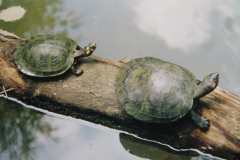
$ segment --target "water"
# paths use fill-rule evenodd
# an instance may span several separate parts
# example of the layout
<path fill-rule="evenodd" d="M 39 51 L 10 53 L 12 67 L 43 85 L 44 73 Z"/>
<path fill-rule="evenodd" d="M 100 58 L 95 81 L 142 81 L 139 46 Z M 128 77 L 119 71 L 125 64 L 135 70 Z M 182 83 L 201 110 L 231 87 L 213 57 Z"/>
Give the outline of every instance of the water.
<path fill-rule="evenodd" d="M 114 60 L 120 60 L 125 57 L 134 58 L 149 56 L 160 58 L 177 64 L 187 68 L 195 74 L 197 78 L 201 79 L 206 75 L 213 72 L 219 72 L 220 76 L 220 81 L 219 86 L 224 89 L 237 95 L 240 95 L 240 89 L 239 84 L 240 78 L 240 74 L 239 70 L 240 66 L 240 3 L 238 0 L 230 0 L 226 1 L 222 0 L 204 0 L 200 1 L 196 0 L 189 1 L 185 0 L 173 0 L 169 1 L 163 0 L 153 0 L 150 2 L 143 0 L 124 0 L 120 1 L 116 0 L 91 0 L 87 1 L 81 0 L 37 0 L 33 2 L 30 0 L 3 0 L 1 5 L 0 10 L 15 6 L 20 6 L 27 11 L 22 18 L 18 20 L 10 22 L 0 21 L 0 28 L 12 32 L 21 37 L 26 38 L 38 34 L 59 34 L 67 36 L 77 41 L 80 46 L 84 46 L 90 42 L 96 42 L 98 46 L 94 54 L 97 56 Z"/>
<path fill-rule="evenodd" d="M 64 159 L 73 160 L 77 159 L 92 160 L 96 159 L 101 160 L 138 160 L 142 159 L 163 160 L 167 159 L 178 160 L 191 160 L 200 159 L 202 160 L 219 159 L 202 153 L 200 155 L 196 152 L 188 150 L 178 151 L 170 148 L 157 142 L 143 140 L 125 132 L 112 129 L 73 118 L 60 115 L 39 109 L 32 106 L 28 106 L 12 98 L 8 99 L 6 97 L 0 96 L 0 129 L 1 133 L 0 140 L 0 159 L 9 160 L 28 160 L 32 159 L 37 160 L 45 160 Z"/>
<path fill-rule="evenodd" d="M 81 0 L 48 0 L 34 1 L 34 3 L 30 0 L 3 0 L 0 9 L 1 10 L 14 6 L 21 6 L 27 11 L 22 19 L 12 22 L 0 22 L 1 28 L 14 33 L 21 37 L 29 37 L 38 34 L 61 34 L 70 37 L 78 42 L 82 47 L 92 41 L 97 43 L 98 47 L 94 54 L 101 57 L 119 61 L 125 57 L 134 58 L 148 56 L 157 57 L 180 65 L 187 68 L 195 74 L 198 78 L 202 79 L 205 75 L 216 71 L 220 73 L 220 82 L 219 86 L 240 96 L 240 89 L 239 85 L 240 77 L 239 73 L 240 63 L 240 27 L 240 2 L 237 0 L 231 0 L 227 1 L 221 0 L 202 0 L 204 1 L 193 0 L 190 2 L 186 0 L 173 0 L 170 2 L 163 0 L 154 0 L 150 2 L 142 0 L 133 0 L 129 1 L 125 0 L 120 1 L 116 0 L 91 0 L 87 1 Z"/>

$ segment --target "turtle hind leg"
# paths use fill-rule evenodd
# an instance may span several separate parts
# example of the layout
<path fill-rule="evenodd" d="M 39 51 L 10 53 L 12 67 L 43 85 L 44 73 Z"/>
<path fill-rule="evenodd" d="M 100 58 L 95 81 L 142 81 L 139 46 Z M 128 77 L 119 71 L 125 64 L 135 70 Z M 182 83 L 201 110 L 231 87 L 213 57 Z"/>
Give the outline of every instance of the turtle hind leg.
<path fill-rule="evenodd" d="M 79 76 L 83 74 L 83 70 L 81 69 L 77 69 L 75 65 L 72 65 L 71 68 L 72 73 L 77 76 Z"/>
<path fill-rule="evenodd" d="M 206 117 L 198 115 L 195 111 L 194 112 L 192 108 L 191 112 L 191 116 L 193 120 L 200 128 L 205 130 L 209 128 L 210 124 L 208 119 Z"/>

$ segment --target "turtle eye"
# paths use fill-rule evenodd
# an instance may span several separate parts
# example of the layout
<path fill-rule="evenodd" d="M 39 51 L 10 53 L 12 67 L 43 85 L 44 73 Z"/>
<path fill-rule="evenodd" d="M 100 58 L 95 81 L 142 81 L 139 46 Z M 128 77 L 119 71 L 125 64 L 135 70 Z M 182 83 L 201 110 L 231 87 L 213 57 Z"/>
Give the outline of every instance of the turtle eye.
<path fill-rule="evenodd" d="M 214 73 L 212 74 L 214 81 L 218 81 L 219 77 L 219 74 L 218 73 Z"/>
<path fill-rule="evenodd" d="M 95 50 L 96 48 L 96 44 L 94 43 L 89 43 L 89 45 L 88 45 L 91 49 Z"/>

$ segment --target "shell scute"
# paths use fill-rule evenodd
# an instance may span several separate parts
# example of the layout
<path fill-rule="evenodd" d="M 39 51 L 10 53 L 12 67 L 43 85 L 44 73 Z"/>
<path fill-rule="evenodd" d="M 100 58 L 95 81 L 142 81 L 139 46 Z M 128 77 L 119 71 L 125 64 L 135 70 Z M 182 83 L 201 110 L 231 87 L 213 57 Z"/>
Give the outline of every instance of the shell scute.
<path fill-rule="evenodd" d="M 160 59 L 149 57 L 139 58 L 129 62 L 120 70 L 115 80 L 116 96 L 122 107 L 126 110 L 128 114 L 140 120 L 150 122 L 156 122 L 163 123 L 175 121 L 183 116 L 192 108 L 193 102 L 193 95 L 196 85 L 195 80 L 195 76 L 191 72 L 184 68 L 172 63 L 160 60 Z"/>
<path fill-rule="evenodd" d="M 74 61 L 73 54 L 77 46 L 76 42 L 68 38 L 56 35 L 37 35 L 39 36 L 32 37 L 28 40 L 21 44 L 17 51 L 15 53 L 15 62 L 21 72 L 31 76 L 44 77 L 53 76 L 58 75 L 63 73 L 71 67 Z"/>

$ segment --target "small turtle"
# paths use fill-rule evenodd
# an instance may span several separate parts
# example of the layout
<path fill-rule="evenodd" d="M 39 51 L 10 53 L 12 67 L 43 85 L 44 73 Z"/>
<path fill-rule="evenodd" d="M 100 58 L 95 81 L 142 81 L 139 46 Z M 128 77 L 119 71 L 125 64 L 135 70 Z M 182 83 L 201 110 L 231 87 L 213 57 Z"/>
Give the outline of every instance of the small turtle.
<path fill-rule="evenodd" d="M 146 122 L 167 123 L 176 121 L 185 115 L 190 111 L 192 118 L 200 128 L 205 129 L 209 128 L 209 120 L 193 111 L 192 107 L 193 107 L 195 101 L 209 93 L 217 87 L 219 79 L 219 73 L 213 73 L 206 76 L 203 81 L 197 80 L 191 72 L 184 68 L 175 64 L 151 57 L 145 57 L 133 60 L 129 62 L 120 70 L 115 79 L 115 90 L 116 96 L 120 104 L 128 114 L 137 119 Z"/>
<path fill-rule="evenodd" d="M 96 43 L 90 43 L 83 48 L 77 46 L 76 42 L 69 38 L 57 35 L 38 35 L 23 42 L 14 54 L 15 63 L 20 71 L 30 76 L 41 77 L 48 77 L 55 76 L 65 73 L 70 67 L 74 75 L 80 75 L 84 72 L 80 69 L 76 69 L 75 65 L 79 59 L 89 56 L 93 53 L 96 48 Z"/>

